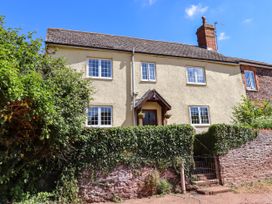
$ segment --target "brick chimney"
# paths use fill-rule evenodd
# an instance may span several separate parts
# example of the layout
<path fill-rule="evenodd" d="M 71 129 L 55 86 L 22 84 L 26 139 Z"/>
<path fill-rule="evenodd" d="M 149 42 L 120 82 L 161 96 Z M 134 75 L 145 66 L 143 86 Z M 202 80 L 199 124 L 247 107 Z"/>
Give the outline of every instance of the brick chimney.
<path fill-rule="evenodd" d="M 198 46 L 202 48 L 208 49 L 209 50 L 213 50 L 217 51 L 217 42 L 216 38 L 215 27 L 212 25 L 206 23 L 206 19 L 203 15 L 202 20 L 202 24 L 197 30 L 197 34 L 196 32 L 198 42 Z"/>

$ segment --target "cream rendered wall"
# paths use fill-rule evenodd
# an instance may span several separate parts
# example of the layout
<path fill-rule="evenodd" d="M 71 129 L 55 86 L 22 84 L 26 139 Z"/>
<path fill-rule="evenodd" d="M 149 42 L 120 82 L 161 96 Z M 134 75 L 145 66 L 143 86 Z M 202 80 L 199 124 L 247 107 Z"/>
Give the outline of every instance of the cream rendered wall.
<path fill-rule="evenodd" d="M 139 98 L 149 89 L 156 89 L 161 96 L 173 107 L 170 113 L 172 116 L 169 120 L 168 124 L 173 124 L 190 123 L 189 113 L 188 109 L 190 105 L 205 105 L 209 106 L 210 116 L 211 123 L 229 123 L 231 120 L 232 110 L 233 106 L 240 102 L 242 95 L 245 95 L 239 65 L 226 65 L 213 62 L 209 62 L 172 57 L 168 57 L 142 54 L 135 53 L 135 74 L 137 98 Z M 113 80 L 87 79 L 92 81 L 96 91 L 90 105 L 109 105 L 113 107 L 113 126 L 128 126 L 133 124 L 131 106 L 131 53 L 106 50 L 101 50 L 77 48 L 65 47 L 58 46 L 55 56 L 66 58 L 68 64 L 77 71 L 85 73 L 86 71 L 87 60 L 90 58 L 107 58 L 113 60 Z M 186 66 L 200 66 L 205 68 L 207 84 L 204 86 L 186 85 Z M 156 63 L 156 82 L 145 82 L 141 81 L 141 62 L 152 62 Z"/>
<path fill-rule="evenodd" d="M 239 66 L 229 65 L 193 60 L 156 56 L 137 54 L 135 58 L 136 63 L 135 67 L 136 71 L 136 89 L 138 92 L 140 97 L 149 89 L 156 89 L 158 93 L 173 107 L 169 113 L 173 115 L 169 120 L 168 124 L 190 123 L 189 110 L 189 105 L 205 105 L 209 106 L 210 118 L 210 123 L 231 123 L 232 109 L 241 99 L 241 95 L 245 95 L 245 91 L 243 87 L 242 79 Z M 205 86 L 195 85 L 187 85 L 186 70 L 186 66 L 199 66 L 205 68 L 207 84 Z M 147 82 L 141 81 L 141 62 L 152 62 L 156 63 L 156 82 Z"/>
<path fill-rule="evenodd" d="M 92 80 L 92 86 L 95 90 L 93 97 L 93 99 L 90 103 L 90 105 L 104 105 L 113 107 L 113 126 L 128 126 L 133 124 L 132 114 L 131 107 L 131 79 L 130 81 L 131 76 L 130 67 L 131 54 L 122 52 L 115 52 L 99 50 L 85 49 L 65 47 L 58 47 L 54 56 L 59 57 L 64 57 L 67 63 L 71 68 L 83 73 L 83 77 L 87 80 Z M 113 70 L 112 73 L 113 75 L 112 79 L 96 79 L 86 78 L 86 73 L 87 63 L 89 58 L 94 58 L 111 59 L 112 61 Z"/>

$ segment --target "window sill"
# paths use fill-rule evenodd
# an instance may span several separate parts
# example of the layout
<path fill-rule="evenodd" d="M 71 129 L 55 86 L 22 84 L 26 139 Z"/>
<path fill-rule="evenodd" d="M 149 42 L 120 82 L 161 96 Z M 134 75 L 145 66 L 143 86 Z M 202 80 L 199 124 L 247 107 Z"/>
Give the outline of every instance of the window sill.
<path fill-rule="evenodd" d="M 201 128 L 206 127 L 208 127 L 212 124 L 191 124 L 192 126 L 196 128 L 201 127 Z"/>
<path fill-rule="evenodd" d="M 108 81 L 112 81 L 113 80 L 112 76 L 111 78 L 103 77 L 88 77 L 88 76 L 83 79 L 90 79 L 97 80 Z"/>
<path fill-rule="evenodd" d="M 108 126 L 95 126 L 89 125 L 85 125 L 86 128 L 112 128 L 112 125 Z"/>
<path fill-rule="evenodd" d="M 156 83 L 158 81 L 154 80 L 141 80 L 140 83 Z"/>
<path fill-rule="evenodd" d="M 205 86 L 208 84 L 206 83 L 195 83 L 187 82 L 186 85 L 191 86 Z"/>
<path fill-rule="evenodd" d="M 246 89 L 246 91 L 253 92 L 258 92 L 258 90 L 254 89 Z"/>

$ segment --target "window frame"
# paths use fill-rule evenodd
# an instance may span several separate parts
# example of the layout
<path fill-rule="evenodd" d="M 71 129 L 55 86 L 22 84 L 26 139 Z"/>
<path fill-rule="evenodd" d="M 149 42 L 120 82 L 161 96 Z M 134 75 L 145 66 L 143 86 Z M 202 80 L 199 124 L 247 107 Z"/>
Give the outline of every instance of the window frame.
<path fill-rule="evenodd" d="M 193 126 L 210 126 L 211 122 L 210 113 L 209 106 L 205 105 L 192 105 L 190 106 L 189 107 L 189 112 L 190 120 L 190 124 Z M 192 123 L 192 119 L 191 108 L 198 108 L 198 118 L 200 122 L 201 123 L 195 124 L 197 123 Z M 201 111 L 200 109 L 202 108 L 207 108 L 208 117 L 209 123 L 202 123 L 201 115 Z"/>
<path fill-rule="evenodd" d="M 257 91 L 257 84 L 256 75 L 255 71 L 251 70 L 244 70 L 244 77 L 246 90 L 251 91 Z M 248 87 L 247 85 L 246 72 L 254 74 L 253 75 L 253 79 L 254 81 L 253 80 L 255 87 L 255 88 Z M 251 85 L 252 83 L 252 79 L 250 78 L 251 83 L 250 81 Z"/>
<path fill-rule="evenodd" d="M 157 76 L 156 69 L 157 71 L 156 64 L 157 63 L 152 62 L 141 62 L 141 81 L 148 82 L 156 82 L 157 80 Z M 147 78 L 149 79 L 143 79 L 143 64 L 147 64 Z M 153 64 L 154 66 L 154 79 L 150 79 L 150 64 Z"/>
<path fill-rule="evenodd" d="M 205 67 L 195 66 L 187 66 L 186 69 L 186 83 L 189 85 L 198 85 L 202 86 L 207 85 L 206 71 Z M 194 77 L 196 81 L 197 82 L 190 82 L 189 79 L 189 69 L 193 69 L 191 68 L 197 69 L 201 69 L 203 71 L 203 75 L 205 82 L 198 82 L 197 77 L 196 73 Z"/>
<path fill-rule="evenodd" d="M 98 79 L 112 80 L 113 76 L 113 61 L 112 59 L 102 58 L 88 58 L 87 60 L 87 64 L 86 68 L 87 68 L 86 72 L 86 76 L 87 78 Z M 103 77 L 102 74 L 102 68 L 101 64 L 102 60 L 105 60 L 110 61 L 110 66 L 111 76 L 109 77 Z M 98 60 L 98 76 L 90 76 L 90 71 L 89 73 L 90 65 L 89 67 L 90 60 Z"/>
<path fill-rule="evenodd" d="M 100 106 L 93 105 L 89 106 L 86 110 L 87 114 L 86 127 L 102 128 L 112 127 L 113 125 L 113 108 L 112 106 L 102 105 Z M 111 121 L 110 119 L 111 125 L 101 125 L 101 108 L 110 108 L 111 112 Z M 89 125 L 88 122 L 89 117 L 88 112 L 89 114 L 89 108 L 98 108 L 98 125 Z"/>

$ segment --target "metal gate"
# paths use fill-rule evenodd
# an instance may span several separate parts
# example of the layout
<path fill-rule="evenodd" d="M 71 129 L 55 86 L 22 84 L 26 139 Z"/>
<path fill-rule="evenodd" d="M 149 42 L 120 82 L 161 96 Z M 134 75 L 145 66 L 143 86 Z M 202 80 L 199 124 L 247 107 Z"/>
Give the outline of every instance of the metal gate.
<path fill-rule="evenodd" d="M 203 180 L 208 180 L 215 179 L 217 178 L 216 173 L 216 168 L 215 159 L 213 156 L 207 155 L 203 155 L 199 156 L 194 156 L 194 166 L 192 174 L 193 174 L 194 180 L 198 181 Z"/>

